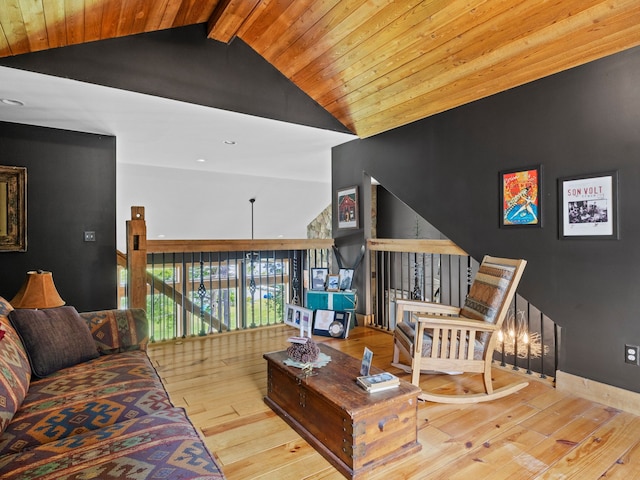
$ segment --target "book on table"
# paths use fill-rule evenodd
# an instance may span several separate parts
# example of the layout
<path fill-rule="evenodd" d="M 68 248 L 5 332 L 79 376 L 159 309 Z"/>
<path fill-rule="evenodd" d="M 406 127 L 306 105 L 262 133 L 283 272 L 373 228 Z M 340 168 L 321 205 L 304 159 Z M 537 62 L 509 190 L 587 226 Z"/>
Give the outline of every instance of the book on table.
<path fill-rule="evenodd" d="M 393 374 L 386 372 L 376 374 L 357 377 L 357 383 L 367 391 L 371 393 L 389 389 L 398 387 L 400 383 L 400 379 Z"/>

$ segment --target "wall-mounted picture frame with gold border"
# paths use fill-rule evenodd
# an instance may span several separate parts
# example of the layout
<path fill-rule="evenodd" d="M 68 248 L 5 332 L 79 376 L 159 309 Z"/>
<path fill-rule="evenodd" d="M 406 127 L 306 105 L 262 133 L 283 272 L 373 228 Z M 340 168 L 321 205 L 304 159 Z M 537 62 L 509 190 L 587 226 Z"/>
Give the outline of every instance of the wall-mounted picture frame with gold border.
<path fill-rule="evenodd" d="M 25 167 L 5 166 L 0 166 L 0 252 L 5 251 L 26 251 L 27 247 L 26 226 L 26 195 L 27 171 Z"/>

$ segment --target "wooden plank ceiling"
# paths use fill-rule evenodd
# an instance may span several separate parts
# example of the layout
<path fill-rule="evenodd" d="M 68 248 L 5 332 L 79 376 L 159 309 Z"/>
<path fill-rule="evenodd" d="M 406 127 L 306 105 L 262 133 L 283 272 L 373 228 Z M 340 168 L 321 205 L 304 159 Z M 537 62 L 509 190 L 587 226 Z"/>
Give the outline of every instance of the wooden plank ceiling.
<path fill-rule="evenodd" d="M 0 56 L 16 55 L 69 45 L 206 22 L 209 39 L 230 43 L 237 35 L 358 136 L 367 137 L 640 44 L 640 0 L 311 0 L 3 0 L 0 4 Z"/>

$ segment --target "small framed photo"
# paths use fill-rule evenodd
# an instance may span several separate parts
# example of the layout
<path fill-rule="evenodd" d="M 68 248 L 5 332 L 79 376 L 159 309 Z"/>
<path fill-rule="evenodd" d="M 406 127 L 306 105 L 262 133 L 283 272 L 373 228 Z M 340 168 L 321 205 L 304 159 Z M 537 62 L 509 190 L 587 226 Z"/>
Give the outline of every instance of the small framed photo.
<path fill-rule="evenodd" d="M 338 229 L 355 229 L 359 228 L 359 217 L 358 194 L 358 186 L 351 186 L 337 191 Z"/>
<path fill-rule="evenodd" d="M 365 347 L 362 360 L 360 372 L 360 376 L 368 376 L 370 373 L 370 369 L 372 361 L 373 352 L 369 348 Z"/>
<path fill-rule="evenodd" d="M 328 272 L 328 268 L 311 268 L 311 290 L 325 290 L 325 283 L 327 279 Z"/>
<path fill-rule="evenodd" d="M 541 191 L 542 165 L 532 167 L 501 171 L 499 175 L 500 186 L 499 190 L 500 198 L 500 228 L 519 227 L 531 227 L 538 228 L 542 226 Z"/>
<path fill-rule="evenodd" d="M 313 310 L 305 308 L 299 307 L 301 313 L 300 328 L 300 337 L 311 337 L 312 333 L 313 321 Z"/>
<path fill-rule="evenodd" d="M 312 310 L 295 305 L 290 304 L 286 304 L 286 307 L 284 323 L 300 330 L 300 337 L 311 336 L 312 330 L 313 314 Z"/>
<path fill-rule="evenodd" d="M 349 331 L 351 313 L 344 311 L 338 311 L 319 309 L 315 311 L 313 330 L 313 334 L 323 336 L 337 338 L 347 338 Z"/>
<path fill-rule="evenodd" d="M 558 181 L 560 218 L 559 233 L 561 239 L 618 239 L 618 177 L 617 171 L 604 173 L 560 178 Z"/>
<path fill-rule="evenodd" d="M 298 307 L 290 304 L 286 304 L 285 316 L 284 323 L 288 325 L 296 328 L 300 328 L 301 318 L 301 314 Z"/>
<path fill-rule="evenodd" d="M 329 336 L 329 328 L 331 324 L 334 320 L 335 312 L 331 310 L 319 309 L 314 312 L 313 331 L 313 335 Z"/>
<path fill-rule="evenodd" d="M 327 291 L 339 291 L 340 282 L 339 281 L 339 275 L 337 274 L 329 274 L 327 278 Z"/>
<path fill-rule="evenodd" d="M 339 290 L 350 290 L 352 283 L 354 271 L 353 269 L 341 268 L 339 271 Z"/>

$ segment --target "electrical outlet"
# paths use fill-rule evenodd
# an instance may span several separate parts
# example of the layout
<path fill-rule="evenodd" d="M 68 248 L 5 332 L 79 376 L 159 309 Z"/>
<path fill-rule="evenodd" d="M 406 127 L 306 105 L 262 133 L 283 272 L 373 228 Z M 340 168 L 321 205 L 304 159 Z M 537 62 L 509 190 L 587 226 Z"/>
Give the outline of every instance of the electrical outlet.
<path fill-rule="evenodd" d="M 95 231 L 85 231 L 84 234 L 84 241 L 87 242 L 95 242 L 96 240 L 96 236 Z"/>
<path fill-rule="evenodd" d="M 630 345 L 626 344 L 625 347 L 625 363 L 635 365 L 640 365 L 640 359 L 639 357 L 640 353 L 640 347 L 636 345 Z"/>

